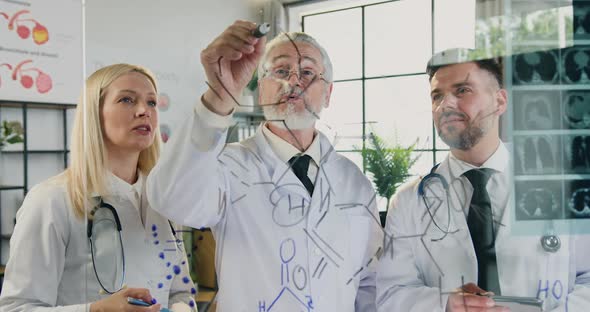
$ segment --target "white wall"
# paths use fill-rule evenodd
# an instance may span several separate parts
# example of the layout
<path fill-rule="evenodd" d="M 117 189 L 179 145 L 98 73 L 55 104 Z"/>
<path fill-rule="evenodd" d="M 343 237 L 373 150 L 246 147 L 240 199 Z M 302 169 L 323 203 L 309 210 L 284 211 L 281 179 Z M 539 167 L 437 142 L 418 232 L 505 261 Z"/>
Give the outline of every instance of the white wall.
<path fill-rule="evenodd" d="M 165 1 L 149 0 L 86 0 L 86 9 L 87 75 L 102 66 L 118 62 L 125 62 L 144 65 L 154 71 L 159 81 L 159 91 L 167 94 L 170 99 L 170 106 L 168 110 L 160 112 L 160 122 L 170 126 L 173 135 L 174 127 L 192 107 L 206 89 L 204 73 L 200 64 L 199 54 L 202 49 L 236 19 L 246 19 L 260 23 L 258 9 L 265 5 L 266 1 L 254 0 L 226 0 L 206 1 L 184 0 Z"/>

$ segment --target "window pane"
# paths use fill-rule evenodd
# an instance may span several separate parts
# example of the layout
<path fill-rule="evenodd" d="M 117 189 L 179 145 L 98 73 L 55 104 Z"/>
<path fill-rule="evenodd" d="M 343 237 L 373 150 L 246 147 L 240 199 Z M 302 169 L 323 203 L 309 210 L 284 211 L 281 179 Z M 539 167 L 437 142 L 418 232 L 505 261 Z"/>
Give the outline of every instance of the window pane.
<path fill-rule="evenodd" d="M 450 151 L 437 151 L 436 154 L 436 163 L 440 163 L 441 162 L 449 155 Z"/>
<path fill-rule="evenodd" d="M 28 181 L 29 189 L 35 185 L 42 182 L 47 179 L 63 171 L 64 162 L 63 158 L 63 154 L 53 153 L 55 154 L 30 154 L 28 157 Z"/>
<path fill-rule="evenodd" d="M 367 122 L 371 122 L 367 129 L 367 133 L 372 131 L 390 143 L 398 142 L 401 146 L 409 146 L 419 139 L 417 148 L 430 148 L 432 144 L 432 121 L 428 79 L 426 75 L 368 80 L 366 84 L 366 116 Z"/>
<path fill-rule="evenodd" d="M 424 72 L 432 51 L 431 30 L 431 0 L 404 0 L 366 7 L 365 11 L 366 73 L 367 77 L 397 74 Z"/>
<path fill-rule="evenodd" d="M 331 138 L 336 136 L 336 140 L 333 142 L 336 150 L 352 150 L 362 148 L 362 95 L 361 82 L 357 81 L 351 82 L 343 82 L 334 84 L 329 107 L 322 112 L 321 119 L 323 125 L 318 125 L 322 131 Z"/>
<path fill-rule="evenodd" d="M 357 165 L 360 170 L 362 171 L 363 169 L 363 161 L 362 156 L 360 152 L 337 152 L 347 158 Z"/>
<path fill-rule="evenodd" d="M 434 31 L 435 53 L 441 51 L 451 48 L 475 48 L 475 17 L 476 11 L 475 4 L 476 0 L 447 0 L 443 2 L 439 1 L 435 1 L 434 10 L 435 14 L 434 19 L 435 26 Z M 461 17 L 457 19 L 457 12 L 461 12 Z"/>
<path fill-rule="evenodd" d="M 360 78 L 362 74 L 362 39 L 361 9 L 360 8 L 304 17 L 304 28 L 305 32 L 314 37 L 326 50 L 329 55 L 333 65 L 334 76 L 334 80 L 338 80 L 354 78 Z"/>
<path fill-rule="evenodd" d="M 428 174 L 433 166 L 433 152 L 429 151 L 424 152 L 413 152 L 411 157 L 419 157 L 415 164 L 411 167 L 409 171 L 410 175 L 416 176 L 420 175 L 424 176 L 424 175 Z M 415 178 L 414 177 L 410 177 L 408 180 L 409 181 Z"/>
<path fill-rule="evenodd" d="M 22 108 L 10 107 L 0 107 L 0 123 L 4 121 L 15 121 L 20 123 L 24 128 L 24 122 L 22 112 Z M 17 150 L 19 151 L 24 149 L 24 143 L 16 143 L 14 144 L 8 144 L 1 148 L 5 151 Z M 4 133 L 1 127 L 0 129 L 0 137 Z M 5 178 L 13 175 L 1 175 Z M 48 131 L 40 126 L 40 131 L 43 130 Z M 50 112 L 52 111 L 46 110 L 42 110 L 45 112 Z M 20 173 L 17 175 L 22 176 L 22 173 Z M 22 172 L 22 165 L 20 168 L 21 172 Z M 29 146 L 31 144 L 29 138 Z M 0 170 L 2 164 L 0 162 Z M 1 84 L 4 81 L 0 81 Z M 38 120 L 33 122 L 39 122 Z"/>
<path fill-rule="evenodd" d="M 36 150 L 58 150 L 63 149 L 64 144 L 63 131 L 63 112 L 60 110 L 29 110 L 27 118 L 29 125 L 36 125 L 43 124 L 44 127 L 28 126 L 27 145 L 28 149 Z"/>

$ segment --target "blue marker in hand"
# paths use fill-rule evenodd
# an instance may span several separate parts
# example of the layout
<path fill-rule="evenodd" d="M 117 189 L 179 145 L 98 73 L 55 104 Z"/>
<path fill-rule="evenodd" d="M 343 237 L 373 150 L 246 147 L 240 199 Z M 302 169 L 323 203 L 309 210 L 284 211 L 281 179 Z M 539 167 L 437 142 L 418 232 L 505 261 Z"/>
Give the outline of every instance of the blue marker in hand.
<path fill-rule="evenodd" d="M 140 306 L 144 306 L 147 307 L 153 305 L 150 303 L 148 303 L 142 300 L 130 297 L 127 297 L 127 300 L 129 304 Z"/>
<path fill-rule="evenodd" d="M 152 305 L 151 303 L 148 303 L 142 300 L 130 297 L 127 297 L 127 299 L 128 303 L 133 305 L 142 306 L 148 307 Z M 162 312 L 171 312 L 170 310 L 166 308 L 163 308 L 159 311 Z"/>

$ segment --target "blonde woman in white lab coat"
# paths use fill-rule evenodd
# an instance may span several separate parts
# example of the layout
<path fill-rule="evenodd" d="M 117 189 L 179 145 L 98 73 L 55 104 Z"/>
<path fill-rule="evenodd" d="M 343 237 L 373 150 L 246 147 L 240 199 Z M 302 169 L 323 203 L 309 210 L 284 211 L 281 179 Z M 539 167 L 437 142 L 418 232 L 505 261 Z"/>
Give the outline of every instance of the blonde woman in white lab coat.
<path fill-rule="evenodd" d="M 10 253 L 0 299 L 0 311 L 158 311 L 168 307 L 175 311 L 197 311 L 192 297 L 196 292 L 189 276 L 186 255 L 169 222 L 148 206 L 145 193 L 144 180 L 159 158 L 160 136 L 158 127 L 157 88 L 153 74 L 145 68 L 126 64 L 116 64 L 101 69 L 92 74 L 86 82 L 85 102 L 78 104 L 72 135 L 70 166 L 64 172 L 37 185 L 30 190 L 17 214 L 17 222 L 10 243 Z M 98 208 L 100 199 L 115 208 L 121 225 L 120 239 L 114 230 L 101 238 L 96 224 L 92 235 L 94 255 L 91 254 L 91 243 L 86 230 L 87 223 L 94 211 L 96 216 L 109 210 Z M 148 307 L 128 304 L 129 297 L 155 303 Z M 105 258 L 109 265 L 96 268 L 95 261 L 105 263 Z"/>

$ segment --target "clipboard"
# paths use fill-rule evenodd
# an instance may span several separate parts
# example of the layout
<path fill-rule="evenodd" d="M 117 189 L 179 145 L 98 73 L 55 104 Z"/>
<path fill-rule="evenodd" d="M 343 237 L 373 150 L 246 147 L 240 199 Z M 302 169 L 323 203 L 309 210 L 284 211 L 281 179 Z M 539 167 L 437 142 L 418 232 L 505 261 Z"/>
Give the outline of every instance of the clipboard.
<path fill-rule="evenodd" d="M 510 308 L 512 312 L 543 312 L 543 300 L 533 297 L 527 297 L 505 296 L 490 296 L 496 302 L 496 306 L 501 306 Z"/>

